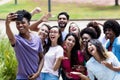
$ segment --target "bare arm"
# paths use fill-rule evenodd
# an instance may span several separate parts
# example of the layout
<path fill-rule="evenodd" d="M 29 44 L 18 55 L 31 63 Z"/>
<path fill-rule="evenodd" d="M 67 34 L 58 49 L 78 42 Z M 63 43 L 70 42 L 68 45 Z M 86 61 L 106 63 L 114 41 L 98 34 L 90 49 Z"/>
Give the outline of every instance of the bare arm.
<path fill-rule="evenodd" d="M 58 68 L 59 70 L 60 64 L 61 66 L 62 57 L 60 57 L 56 59 L 53 69 L 55 72 Z"/>
<path fill-rule="evenodd" d="M 12 20 L 13 19 L 17 17 L 15 14 L 11 15 L 12 14 L 8 14 L 6 20 L 5 24 L 6 26 L 6 33 L 8 37 L 11 44 L 12 45 L 14 45 L 16 40 L 15 39 L 14 35 L 11 30 L 10 25 L 10 24 Z"/>
<path fill-rule="evenodd" d="M 114 71 L 119 72 L 120 70 L 120 66 L 116 67 L 115 65 L 114 67 L 112 63 L 105 62 L 107 61 L 104 61 L 100 62 L 110 69 Z"/>
<path fill-rule="evenodd" d="M 39 7 L 34 8 L 31 12 L 30 12 L 32 16 L 41 12 L 41 8 Z"/>
<path fill-rule="evenodd" d="M 81 79 L 82 80 L 90 80 L 87 76 L 79 72 L 71 72 L 71 74 L 78 75 Z"/>
<path fill-rule="evenodd" d="M 31 25 L 30 25 L 29 29 L 30 27 L 30 30 L 34 31 L 38 31 L 39 30 L 38 26 L 40 23 L 48 21 L 48 20 L 51 16 L 51 13 L 49 13 L 45 14 L 45 15 L 40 18 L 42 19 L 40 19 Z"/>

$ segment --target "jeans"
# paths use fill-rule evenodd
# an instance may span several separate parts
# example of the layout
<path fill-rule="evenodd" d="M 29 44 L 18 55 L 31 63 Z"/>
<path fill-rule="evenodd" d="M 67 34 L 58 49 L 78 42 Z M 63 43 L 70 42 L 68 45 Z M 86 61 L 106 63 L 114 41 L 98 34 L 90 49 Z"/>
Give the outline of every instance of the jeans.
<path fill-rule="evenodd" d="M 60 80 L 57 78 L 59 77 L 50 73 L 42 73 L 40 74 L 41 80 Z"/>

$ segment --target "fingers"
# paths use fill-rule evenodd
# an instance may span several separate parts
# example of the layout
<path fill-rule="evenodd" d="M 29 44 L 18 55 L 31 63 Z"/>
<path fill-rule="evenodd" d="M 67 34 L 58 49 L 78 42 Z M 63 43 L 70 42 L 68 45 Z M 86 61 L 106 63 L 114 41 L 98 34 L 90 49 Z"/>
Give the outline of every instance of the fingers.
<path fill-rule="evenodd" d="M 42 11 L 40 7 L 37 7 L 31 11 L 31 13 L 32 15 L 40 13 Z"/>
<path fill-rule="evenodd" d="M 17 14 L 13 13 L 9 13 L 7 17 L 8 22 L 9 21 L 13 21 L 17 18 Z"/>

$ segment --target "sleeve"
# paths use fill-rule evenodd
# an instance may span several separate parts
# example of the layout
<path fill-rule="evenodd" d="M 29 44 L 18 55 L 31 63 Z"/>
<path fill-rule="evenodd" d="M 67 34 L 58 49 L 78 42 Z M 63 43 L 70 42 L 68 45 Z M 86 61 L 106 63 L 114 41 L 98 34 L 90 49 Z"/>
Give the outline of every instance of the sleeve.
<path fill-rule="evenodd" d="M 119 67 L 120 65 L 120 63 L 115 55 L 112 53 L 112 64 L 117 67 Z"/>
<path fill-rule="evenodd" d="M 41 39 L 40 38 L 39 47 L 39 52 L 43 52 L 43 47 Z"/>
<path fill-rule="evenodd" d="M 62 47 L 60 46 L 59 46 L 56 54 L 56 58 L 62 57 L 64 52 Z"/>

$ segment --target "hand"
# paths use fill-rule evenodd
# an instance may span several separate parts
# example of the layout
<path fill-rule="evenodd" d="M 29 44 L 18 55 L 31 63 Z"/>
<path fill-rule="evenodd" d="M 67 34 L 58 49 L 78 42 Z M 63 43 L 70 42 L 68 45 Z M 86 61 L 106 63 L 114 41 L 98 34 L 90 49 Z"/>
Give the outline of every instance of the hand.
<path fill-rule="evenodd" d="M 42 16 L 41 20 L 44 22 L 48 21 L 49 18 L 51 18 L 51 13 L 49 11 L 48 13 L 43 16 Z"/>
<path fill-rule="evenodd" d="M 102 61 L 101 63 L 110 69 L 113 70 L 113 66 L 112 63 L 109 63 L 105 61 Z"/>
<path fill-rule="evenodd" d="M 28 76 L 28 79 L 30 80 L 34 80 L 40 75 L 38 73 L 34 73 L 34 74 Z"/>
<path fill-rule="evenodd" d="M 69 76 L 72 74 L 67 72 L 65 74 L 67 78 L 71 79 L 73 77 Z"/>
<path fill-rule="evenodd" d="M 6 18 L 6 24 L 8 24 L 12 21 L 13 21 L 17 18 L 17 14 L 13 13 L 9 13 Z"/>
<path fill-rule="evenodd" d="M 77 71 L 80 72 L 80 71 L 85 72 L 86 68 L 82 65 L 74 65 L 72 68 L 72 69 Z"/>
<path fill-rule="evenodd" d="M 40 7 L 38 7 L 34 8 L 31 12 L 31 15 L 37 14 L 41 12 L 42 11 Z"/>
<path fill-rule="evenodd" d="M 79 72 L 70 72 L 71 74 L 78 75 L 81 79 L 82 80 L 89 80 L 89 78 L 85 75 Z"/>

